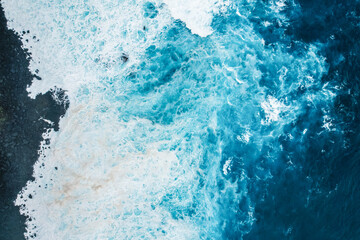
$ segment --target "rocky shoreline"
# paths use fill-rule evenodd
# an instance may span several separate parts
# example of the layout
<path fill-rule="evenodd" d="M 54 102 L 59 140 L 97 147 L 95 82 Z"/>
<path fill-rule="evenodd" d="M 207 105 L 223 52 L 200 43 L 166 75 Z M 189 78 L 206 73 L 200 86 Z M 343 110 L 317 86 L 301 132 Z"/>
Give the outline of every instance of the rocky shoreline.
<path fill-rule="evenodd" d="M 26 31 L 23 36 L 19 36 L 11 30 L 7 29 L 7 21 L 4 15 L 3 9 L 0 4 L 0 118 L 0 239 L 7 239 L 11 240 L 24 239 L 25 225 L 25 217 L 20 215 L 18 207 L 14 206 L 13 202 L 16 198 L 18 192 L 25 186 L 26 182 L 32 179 L 33 165 L 38 158 L 38 152 L 43 133 L 49 128 L 53 127 L 57 130 L 59 118 L 65 113 L 68 105 L 64 103 L 60 104 L 55 101 L 53 97 L 53 93 L 49 92 L 34 99 L 29 98 L 26 89 L 31 82 L 34 76 L 28 70 L 30 55 L 26 50 L 22 49 L 21 37 L 26 37 L 32 33 Z M 53 125 L 41 120 L 42 118 L 52 121 Z"/>

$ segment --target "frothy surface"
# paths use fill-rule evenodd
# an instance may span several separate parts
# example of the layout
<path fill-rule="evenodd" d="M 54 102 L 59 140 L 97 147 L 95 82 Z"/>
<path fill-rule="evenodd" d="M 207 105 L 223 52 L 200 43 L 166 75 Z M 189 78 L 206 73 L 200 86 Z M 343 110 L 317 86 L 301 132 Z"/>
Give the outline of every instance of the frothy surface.
<path fill-rule="evenodd" d="M 44 80 L 35 80 L 29 90 L 31 96 L 47 91 L 55 86 L 68 90 L 70 108 L 60 123 L 60 132 L 49 131 L 44 140 L 39 160 L 34 167 L 35 181 L 29 182 L 17 198 L 16 204 L 21 206 L 21 212 L 28 216 L 26 238 L 42 239 L 222 239 L 227 231 L 240 238 L 250 230 L 253 223 L 255 206 L 248 190 L 272 177 L 271 170 L 263 168 L 263 162 L 271 163 L 276 168 L 276 159 L 283 147 L 278 140 L 285 127 L 295 121 L 308 107 L 331 102 L 335 95 L 334 90 L 321 83 L 320 79 L 327 70 L 325 60 L 319 53 L 318 46 L 306 44 L 290 50 L 287 42 L 267 45 L 249 20 L 255 13 L 256 2 L 248 1 L 239 3 L 211 1 L 122 1 L 83 1 L 76 4 L 72 1 L 34 1 L 30 4 L 22 0 L 16 1 L 4 0 L 4 5 L 11 27 L 19 32 L 28 29 L 37 37 L 23 43 L 32 51 L 31 69 Z M 281 13 L 284 2 L 278 1 L 267 5 L 267 11 L 280 24 L 287 24 L 285 15 Z"/>

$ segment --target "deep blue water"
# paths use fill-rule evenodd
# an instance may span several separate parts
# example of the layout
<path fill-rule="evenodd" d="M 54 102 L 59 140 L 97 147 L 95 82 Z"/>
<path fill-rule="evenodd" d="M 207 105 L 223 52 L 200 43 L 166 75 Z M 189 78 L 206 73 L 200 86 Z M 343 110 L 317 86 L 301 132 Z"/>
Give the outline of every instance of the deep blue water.
<path fill-rule="evenodd" d="M 266 189 L 267 195 L 264 201 L 260 200 L 257 209 L 258 221 L 246 239 L 358 239 L 360 223 L 359 219 L 360 211 L 358 206 L 360 169 L 358 148 L 359 144 L 358 132 L 359 126 L 358 88 L 359 74 L 359 18 L 358 18 L 360 3 L 351 1 L 326 1 L 322 2 L 298 1 L 302 8 L 300 12 L 291 8 L 287 9 L 291 24 L 284 30 L 290 41 L 300 41 L 304 43 L 323 43 L 322 51 L 328 65 L 328 73 L 322 77 L 321 81 L 340 88 L 334 101 L 329 107 L 329 112 L 333 119 L 333 124 L 342 130 L 329 132 L 320 134 L 322 125 L 321 118 L 325 115 L 320 106 L 317 108 L 307 107 L 303 115 L 285 128 L 284 134 L 290 133 L 295 136 L 299 136 L 300 129 L 306 126 L 310 131 L 308 135 L 300 140 L 296 137 L 291 142 L 282 135 L 278 140 L 284 144 L 284 150 L 279 158 L 284 162 L 291 158 L 294 165 L 290 170 L 285 164 L 280 168 L 272 182 L 263 184 Z M 269 43 L 275 42 L 273 35 L 263 29 L 258 29 Z M 280 27 L 273 32 L 282 32 Z M 285 229 L 291 228 L 291 234 Z"/>
<path fill-rule="evenodd" d="M 360 138 L 359 78 L 360 74 L 360 3 L 356 1 L 232 1 L 223 10 L 212 14 L 211 24 L 199 32 L 186 17 L 173 15 L 169 23 L 163 25 L 169 10 L 158 2 L 142 2 L 128 21 L 135 23 L 122 26 L 109 20 L 119 17 L 110 2 L 94 4 L 85 0 L 78 5 L 65 1 L 56 1 L 52 7 L 36 0 L 37 7 L 48 10 L 51 14 L 33 21 L 28 27 L 45 33 L 37 37 L 48 42 L 44 45 L 38 45 L 50 52 L 55 46 L 59 48 L 59 65 L 41 53 L 34 43 L 34 53 L 41 61 L 37 64 L 42 81 L 54 82 L 69 91 L 70 108 L 55 132 L 45 136 L 39 161 L 35 166 L 34 180 L 19 194 L 16 205 L 21 206 L 21 212 L 28 217 L 26 238 L 31 239 L 327 239 L 360 239 L 360 153 L 358 149 Z M 17 12 L 11 3 L 7 2 L 4 9 L 15 19 Z M 58 67 L 63 71 L 63 76 L 55 76 Z M 84 75 L 67 70 L 73 67 Z M 68 54 L 64 63 L 61 52 Z M 96 81 L 82 81 L 93 76 Z M 49 28 L 37 23 L 48 22 Z M 114 39 L 120 42 L 114 47 Z M 41 93 L 46 87 L 39 87 Z"/>

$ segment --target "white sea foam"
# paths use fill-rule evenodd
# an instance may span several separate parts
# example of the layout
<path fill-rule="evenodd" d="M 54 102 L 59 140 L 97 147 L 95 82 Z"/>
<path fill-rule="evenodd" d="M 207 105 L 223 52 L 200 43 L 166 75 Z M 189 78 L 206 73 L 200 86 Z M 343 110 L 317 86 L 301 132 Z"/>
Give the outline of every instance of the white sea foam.
<path fill-rule="evenodd" d="M 266 116 L 266 120 L 265 120 L 261 123 L 266 124 L 270 124 L 270 123 L 275 121 L 275 122 L 280 120 L 280 114 L 283 113 L 289 109 L 289 107 L 287 106 L 281 101 L 271 96 L 268 96 L 267 100 L 262 102 L 261 105 L 264 111 Z"/>
<path fill-rule="evenodd" d="M 141 120 L 124 123 L 114 121 L 110 118 L 105 117 L 96 122 L 97 114 L 86 106 L 70 107 L 67 117 L 61 121 L 59 133 L 50 132 L 52 144 L 42 151 L 42 156 L 34 167 L 36 180 L 29 183 L 15 203 L 19 205 L 27 205 L 22 211 L 32 216 L 33 221 L 28 222 L 28 236 L 35 232 L 38 239 L 108 239 L 115 236 L 119 239 L 159 238 L 184 239 L 198 238 L 198 229 L 184 220 L 173 221 L 169 212 L 163 210 L 160 202 L 165 195 L 171 192 L 172 188 L 182 186 L 191 186 L 195 176 L 184 164 L 180 164 L 175 152 L 159 151 L 160 143 L 145 143 L 130 141 L 131 138 L 141 138 L 138 134 L 155 134 L 153 129 L 159 133 L 163 133 L 161 126 L 153 126 L 150 121 Z M 31 199 L 26 197 L 33 194 Z"/>
<path fill-rule="evenodd" d="M 250 139 L 252 135 L 250 131 L 251 130 L 246 130 L 245 132 L 240 135 L 237 136 L 237 140 L 238 140 L 244 143 L 249 143 Z"/>
<path fill-rule="evenodd" d="M 164 27 L 171 23 L 171 17 L 167 10 L 160 11 L 157 17 L 153 19 L 143 17 L 145 1 L 135 1 L 131 0 L 119 2 L 109 1 L 90 1 L 77 3 L 69 0 L 63 1 L 55 1 L 49 5 L 46 1 L 38 0 L 30 2 L 5 0 L 3 5 L 6 10 L 6 16 L 9 21 L 9 26 L 19 32 L 30 30 L 29 34 L 23 37 L 29 41 L 24 41 L 24 48 L 30 49 L 32 56 L 29 69 L 34 73 L 39 70 L 39 76 L 46 77 L 46 81 L 34 81 L 29 90 L 31 98 L 40 93 L 44 93 L 55 86 L 66 89 L 71 99 L 82 84 L 98 81 L 98 72 L 106 70 L 106 75 L 119 74 L 119 68 L 114 73 L 114 66 L 120 65 L 122 53 L 130 54 L 129 58 L 131 62 L 139 61 L 145 49 L 154 42 Z M 148 27 L 149 31 L 143 32 L 143 26 Z M 161 1 L 156 3 L 160 5 Z"/>
<path fill-rule="evenodd" d="M 172 15 L 175 19 L 179 19 L 184 22 L 186 25 L 193 33 L 203 37 L 210 35 L 214 31 L 211 27 L 212 20 L 214 14 L 218 13 L 228 5 L 225 1 L 213 0 L 187 0 L 179 1 L 167 0 L 163 0 L 167 4 Z"/>
<path fill-rule="evenodd" d="M 229 175 L 228 174 L 231 170 L 231 165 L 232 159 L 228 159 L 223 166 L 223 172 L 225 175 Z"/>

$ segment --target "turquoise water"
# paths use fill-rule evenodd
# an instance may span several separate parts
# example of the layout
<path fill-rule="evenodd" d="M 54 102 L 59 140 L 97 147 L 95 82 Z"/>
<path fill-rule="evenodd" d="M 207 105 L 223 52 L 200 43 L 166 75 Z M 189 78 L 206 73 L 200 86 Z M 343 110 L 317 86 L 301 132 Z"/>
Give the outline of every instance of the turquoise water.
<path fill-rule="evenodd" d="M 40 39 L 40 43 L 32 43 L 34 59 L 31 68 L 38 69 L 43 81 L 35 82 L 29 89 L 32 96 L 56 86 L 68 91 L 70 107 L 60 123 L 59 132 L 49 129 L 42 144 L 39 161 L 34 166 L 34 181 L 29 182 L 19 195 L 15 203 L 28 218 L 26 238 L 42 239 L 333 239 L 342 236 L 325 227 L 326 213 L 320 221 L 315 209 L 326 209 L 326 206 L 315 207 L 319 198 L 327 198 L 338 189 L 341 182 L 334 183 L 323 180 L 328 175 L 314 166 L 326 166 L 331 159 L 353 149 L 352 140 L 346 138 L 347 126 L 340 123 L 339 115 L 333 107 L 339 105 L 339 95 L 343 94 L 339 73 L 333 70 L 346 59 L 340 51 L 333 59 L 328 55 L 329 42 L 319 39 L 309 39 L 295 33 L 301 17 L 309 12 L 304 3 L 281 1 L 236 1 L 222 2 L 200 1 L 193 3 L 130 1 L 117 2 L 105 1 L 82 1 L 77 4 L 67 1 L 53 1 L 51 6 L 39 0 L 21 7 L 5 0 L 4 6 L 17 31 L 26 26 Z M 19 15 L 25 11 L 30 15 L 38 10 L 45 12 L 28 23 Z M 321 226 L 318 233 L 310 234 L 314 226 Z"/>

